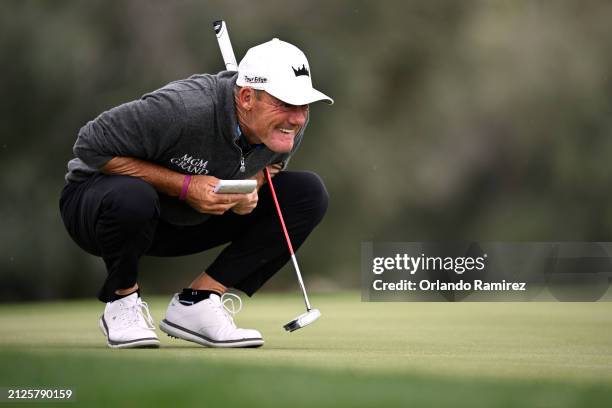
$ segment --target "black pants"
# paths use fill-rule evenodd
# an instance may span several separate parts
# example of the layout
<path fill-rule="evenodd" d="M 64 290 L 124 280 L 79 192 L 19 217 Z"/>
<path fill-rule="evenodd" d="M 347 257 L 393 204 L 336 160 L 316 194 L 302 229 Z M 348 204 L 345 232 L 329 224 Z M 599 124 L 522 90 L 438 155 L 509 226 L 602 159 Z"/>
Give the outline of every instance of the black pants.
<path fill-rule="evenodd" d="M 181 256 L 197 253 L 226 243 L 230 243 L 206 270 L 209 275 L 225 286 L 238 289 L 251 296 L 291 258 L 287 248 L 268 185 L 264 185 L 259 192 L 259 200 L 256 209 L 248 215 L 238 215 L 230 211 L 220 216 L 212 216 L 203 223 L 193 226 L 178 226 L 167 223 L 160 219 L 159 195 L 152 186 L 138 178 L 98 174 L 81 183 L 68 183 L 61 193 L 60 210 L 64 223 L 70 235 L 81 248 L 94 255 L 102 257 L 106 265 L 108 276 L 98 295 L 101 301 L 108 302 L 116 290 L 131 287 L 137 282 L 139 260 L 143 255 L 162 256 Z M 324 216 L 328 202 L 327 192 L 320 178 L 315 173 L 286 171 L 275 175 L 273 182 L 295 251 L 299 247 Z"/>

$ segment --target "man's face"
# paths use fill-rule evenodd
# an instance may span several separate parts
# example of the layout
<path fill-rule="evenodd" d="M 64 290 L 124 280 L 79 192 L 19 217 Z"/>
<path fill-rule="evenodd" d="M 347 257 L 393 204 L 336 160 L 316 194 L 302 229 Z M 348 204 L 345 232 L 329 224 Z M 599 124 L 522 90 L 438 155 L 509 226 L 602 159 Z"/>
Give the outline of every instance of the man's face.
<path fill-rule="evenodd" d="M 309 105 L 299 105 L 301 106 L 287 104 L 263 91 L 260 91 L 256 97 L 252 112 L 250 128 L 259 142 L 264 144 L 272 151 L 281 153 L 288 152 L 293 148 L 295 138 L 307 120 L 309 109 Z"/>

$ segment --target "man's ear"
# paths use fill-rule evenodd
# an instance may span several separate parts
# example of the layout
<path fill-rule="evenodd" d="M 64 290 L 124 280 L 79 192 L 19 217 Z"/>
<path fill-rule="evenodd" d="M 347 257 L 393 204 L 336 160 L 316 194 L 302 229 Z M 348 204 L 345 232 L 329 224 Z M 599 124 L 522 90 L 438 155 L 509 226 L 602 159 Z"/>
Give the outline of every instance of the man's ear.
<path fill-rule="evenodd" d="M 238 102 L 242 108 L 248 111 L 252 109 L 254 105 L 256 97 L 256 92 L 253 88 L 249 87 L 243 87 L 239 89 L 238 98 Z"/>

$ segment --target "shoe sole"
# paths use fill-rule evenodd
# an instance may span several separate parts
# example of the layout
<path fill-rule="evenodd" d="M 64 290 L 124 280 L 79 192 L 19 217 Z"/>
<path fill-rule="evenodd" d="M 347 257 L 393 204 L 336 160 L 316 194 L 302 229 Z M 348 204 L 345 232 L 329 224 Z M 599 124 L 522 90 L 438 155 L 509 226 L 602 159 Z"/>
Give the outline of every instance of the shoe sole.
<path fill-rule="evenodd" d="M 158 338 L 142 338 L 128 341 L 120 342 L 111 340 L 108 336 L 108 332 L 103 317 L 99 318 L 99 326 L 102 332 L 106 338 L 108 347 L 113 348 L 119 349 L 126 348 L 159 348 L 160 343 Z"/>
<path fill-rule="evenodd" d="M 164 332 L 171 337 L 181 339 L 199 344 L 207 347 L 216 348 L 255 348 L 260 347 L 264 344 L 264 340 L 261 338 L 250 338 L 237 340 L 217 341 L 211 339 L 205 336 L 180 326 L 165 319 L 160 322 L 159 326 L 160 330 Z"/>

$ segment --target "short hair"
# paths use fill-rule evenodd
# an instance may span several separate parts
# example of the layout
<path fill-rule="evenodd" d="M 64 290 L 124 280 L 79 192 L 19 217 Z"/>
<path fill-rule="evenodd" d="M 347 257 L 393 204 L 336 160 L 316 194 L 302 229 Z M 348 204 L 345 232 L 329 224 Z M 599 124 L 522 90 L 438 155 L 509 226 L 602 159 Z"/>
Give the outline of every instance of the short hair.
<path fill-rule="evenodd" d="M 233 90 L 234 98 L 237 98 L 239 92 L 242 87 L 238 85 L 235 85 Z M 253 89 L 255 91 L 256 99 L 259 100 L 261 99 L 261 93 L 266 91 L 253 88 L 250 89 Z"/>

